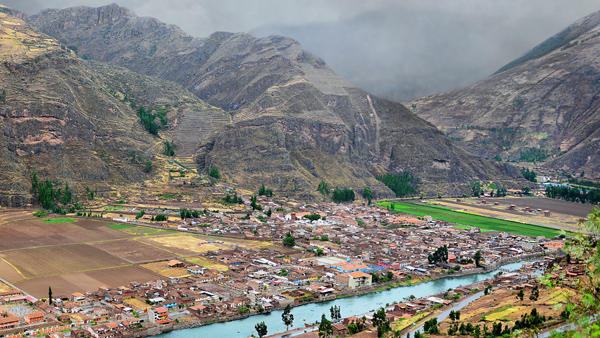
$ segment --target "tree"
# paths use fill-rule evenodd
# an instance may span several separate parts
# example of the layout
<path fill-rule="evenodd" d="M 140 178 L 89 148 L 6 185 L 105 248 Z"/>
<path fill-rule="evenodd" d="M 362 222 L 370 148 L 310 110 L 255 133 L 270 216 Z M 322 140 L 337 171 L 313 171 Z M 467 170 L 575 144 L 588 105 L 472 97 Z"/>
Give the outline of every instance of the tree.
<path fill-rule="evenodd" d="M 521 299 L 519 300 L 523 301 L 524 295 L 524 293 L 522 289 L 517 293 L 517 299 Z"/>
<path fill-rule="evenodd" d="M 440 334 L 440 329 L 439 331 L 438 325 L 437 318 L 431 318 L 431 319 L 425 322 L 424 325 L 424 333 L 431 334 Z"/>
<path fill-rule="evenodd" d="M 372 195 L 369 187 L 365 187 L 363 190 L 363 198 L 364 198 L 369 202 L 366 204 L 370 205 L 372 200 Z"/>
<path fill-rule="evenodd" d="M 49 305 L 52 305 L 52 290 L 50 286 L 49 285 L 48 293 Z"/>
<path fill-rule="evenodd" d="M 323 249 L 319 248 L 317 248 L 317 252 L 316 250 L 317 256 L 322 256 L 324 253 Z"/>
<path fill-rule="evenodd" d="M 539 297 L 539 289 L 537 285 L 535 285 L 531 292 L 529 299 L 536 302 Z"/>
<path fill-rule="evenodd" d="M 283 245 L 289 247 L 294 247 L 295 245 L 295 239 L 293 235 L 289 232 L 288 233 L 284 239 L 283 240 Z"/>
<path fill-rule="evenodd" d="M 264 184 L 260 187 L 258 194 L 259 196 L 262 195 L 266 196 L 267 197 L 272 197 L 273 193 L 274 192 L 270 189 L 267 189 Z"/>
<path fill-rule="evenodd" d="M 317 189 L 321 194 L 326 196 L 330 194 L 330 191 L 328 183 L 324 181 L 321 181 L 318 185 Z"/>
<path fill-rule="evenodd" d="M 521 189 L 524 194 L 527 195 L 530 193 L 531 189 L 532 188 L 526 187 L 524 187 Z"/>
<path fill-rule="evenodd" d="M 165 140 L 164 143 L 164 150 L 163 154 L 171 157 L 175 155 L 175 146 L 174 141 L 168 142 L 170 141 Z"/>
<path fill-rule="evenodd" d="M 458 310 L 459 311 L 455 311 L 455 317 L 456 321 L 460 321 L 460 311 Z"/>
<path fill-rule="evenodd" d="M 393 272 L 391 271 L 387 271 L 386 276 L 388 280 L 392 280 L 394 276 Z"/>
<path fill-rule="evenodd" d="M 480 265 L 480 262 L 482 258 L 482 255 L 480 250 L 478 250 L 472 257 L 477 267 L 481 266 Z"/>
<path fill-rule="evenodd" d="M 146 160 L 145 168 L 145 172 L 148 173 L 152 170 L 152 163 L 149 159 L 147 162 Z"/>
<path fill-rule="evenodd" d="M 447 246 L 445 245 L 441 247 L 440 247 L 432 254 L 428 255 L 428 260 L 430 264 L 443 263 L 447 263 L 448 261 L 448 253 Z"/>
<path fill-rule="evenodd" d="M 221 176 L 217 167 L 212 165 L 211 164 L 209 171 L 209 176 L 214 178 L 216 179 L 220 179 L 221 177 Z"/>
<path fill-rule="evenodd" d="M 336 322 L 340 320 L 341 318 L 340 307 L 338 306 L 333 306 L 330 308 L 330 312 L 331 316 L 333 322 Z"/>
<path fill-rule="evenodd" d="M 355 194 L 353 190 L 348 188 L 344 188 L 340 189 L 336 187 L 333 192 L 332 195 L 332 200 L 336 203 L 347 202 L 351 202 L 355 200 Z"/>
<path fill-rule="evenodd" d="M 453 310 L 451 310 L 449 314 L 449 317 L 452 322 L 455 322 L 456 320 L 455 311 Z"/>
<path fill-rule="evenodd" d="M 267 326 L 264 321 L 259 323 L 258 322 L 255 326 L 255 329 L 260 338 L 267 335 L 268 331 Z"/>
<path fill-rule="evenodd" d="M 66 182 L 65 190 L 63 196 L 62 201 L 61 201 L 63 205 L 66 205 L 71 202 L 72 196 L 72 194 L 69 187 L 68 182 Z"/>
<path fill-rule="evenodd" d="M 318 220 L 321 219 L 321 215 L 314 213 L 313 214 L 305 215 L 303 217 L 310 220 L 311 222 L 311 224 L 314 220 Z"/>
<path fill-rule="evenodd" d="M 380 308 L 373 316 L 372 322 L 373 324 L 377 329 L 377 334 L 378 338 L 381 338 L 387 332 L 391 330 L 391 326 L 389 321 L 386 317 L 385 310 L 384 308 Z"/>
<path fill-rule="evenodd" d="M 600 311 L 600 288 L 598 287 L 600 278 L 600 269 L 596 268 L 600 265 L 600 256 L 598 252 L 598 241 L 600 233 L 600 208 L 595 206 L 588 216 L 586 221 L 580 221 L 581 231 L 577 233 L 573 238 L 568 240 L 564 248 L 565 252 L 570 255 L 570 259 L 585 266 L 585 274 L 579 283 L 577 284 L 578 292 L 582 297 L 580 301 L 569 299 L 564 311 L 566 316 L 573 323 L 577 323 L 578 330 L 581 334 L 580 337 L 591 337 L 596 335 L 598 330 L 597 323 L 593 319 L 595 315 Z M 550 274 L 544 277 L 543 281 L 549 288 L 554 285 Z M 554 269 L 562 269 L 562 267 L 558 266 Z"/>
<path fill-rule="evenodd" d="M 284 324 L 285 326 L 286 324 L 286 331 L 289 330 L 289 326 L 293 326 L 294 317 L 292 313 L 291 315 L 291 306 L 288 304 L 285 308 L 282 314 L 282 320 Z"/>
<path fill-rule="evenodd" d="M 32 177 L 32 187 L 31 192 L 35 194 L 33 195 L 37 194 L 38 190 L 39 184 L 36 172 L 34 171 L 33 170 Z"/>
<path fill-rule="evenodd" d="M 328 338 L 332 337 L 333 333 L 333 327 L 331 322 L 326 318 L 325 314 L 322 314 L 321 322 L 320 322 L 318 330 L 318 334 L 320 338 Z"/>

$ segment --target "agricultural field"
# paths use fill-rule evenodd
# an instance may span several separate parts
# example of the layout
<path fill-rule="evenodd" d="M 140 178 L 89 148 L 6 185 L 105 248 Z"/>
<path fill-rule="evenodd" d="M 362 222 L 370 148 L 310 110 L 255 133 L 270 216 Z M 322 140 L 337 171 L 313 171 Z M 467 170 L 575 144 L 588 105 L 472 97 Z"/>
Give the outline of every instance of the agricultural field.
<path fill-rule="evenodd" d="M 140 266 L 153 272 L 169 278 L 180 278 L 185 277 L 190 275 L 186 268 L 169 268 L 167 261 L 160 261 L 162 262 L 157 262 L 142 264 Z"/>
<path fill-rule="evenodd" d="M 514 222 L 496 218 L 487 217 L 479 215 L 456 211 L 448 208 L 421 203 L 404 202 L 400 203 L 394 202 L 395 208 L 395 212 L 400 212 L 407 213 L 419 216 L 424 216 L 429 215 L 436 219 L 447 221 L 453 223 L 461 224 L 495 231 L 502 231 L 522 235 L 534 237 L 539 236 L 544 236 L 548 238 L 556 237 L 560 232 L 559 230 L 523 223 Z M 378 204 L 386 207 L 391 204 L 388 202 L 383 202 Z"/>
<path fill-rule="evenodd" d="M 581 218 L 587 217 L 588 213 L 592 210 L 592 206 L 588 204 L 584 204 L 551 199 L 539 197 L 508 197 L 504 198 L 485 198 L 486 204 L 481 203 L 484 199 L 474 198 L 463 199 L 459 202 L 452 199 L 445 199 L 430 201 L 434 204 L 456 210 L 479 215 L 535 225 L 573 232 L 579 230 L 578 224 Z M 550 214 L 546 215 L 542 212 L 537 210 L 549 210 Z M 512 205 L 516 206 L 513 211 L 508 208 Z M 524 211 L 527 207 L 531 211 Z"/>
<path fill-rule="evenodd" d="M 219 238 L 201 235 L 183 234 L 178 235 L 166 236 L 159 236 L 144 238 L 140 238 L 139 241 L 167 251 L 182 255 L 197 255 L 208 251 L 227 250 L 233 249 L 237 246 L 244 248 L 253 248 L 257 249 L 261 247 L 270 246 L 268 243 L 245 240 Z M 199 243 L 207 242 L 204 244 L 199 244 Z M 211 243 L 215 241 L 218 243 Z"/>
<path fill-rule="evenodd" d="M 208 269 L 220 271 L 227 271 L 228 267 L 227 266 L 216 261 L 212 260 L 202 257 L 185 257 L 187 258 L 183 259 L 185 261 Z"/>
<path fill-rule="evenodd" d="M 48 289 L 51 285 L 55 295 L 69 295 L 74 292 L 85 292 L 97 290 L 98 286 L 119 287 L 133 281 L 143 283 L 152 280 L 163 280 L 169 277 L 181 277 L 189 274 L 186 269 L 168 269 L 167 261 L 171 259 L 183 260 L 215 270 L 227 271 L 227 265 L 197 256 L 206 251 L 231 249 L 237 247 L 276 250 L 280 247 L 264 242 L 223 238 L 183 233 L 171 230 L 164 230 L 147 227 L 118 224 L 101 220 L 73 219 L 56 217 L 48 218 L 33 217 L 31 212 L 9 212 L 0 214 L 0 276 L 36 297 L 43 298 L 47 296 Z M 0 284 L 0 292 L 9 286 Z"/>
<path fill-rule="evenodd" d="M 4 260 L 10 263 L 27 278 L 36 278 L 57 275 L 82 271 L 89 271 L 99 269 L 129 265 L 130 263 L 92 246 L 84 244 L 72 244 L 74 245 L 51 246 L 8 251 L 0 253 L 0 257 Z"/>
<path fill-rule="evenodd" d="M 89 244 L 97 248 L 131 263 L 138 263 L 159 260 L 164 260 L 176 258 L 175 254 L 157 248 L 132 239 L 109 241 Z"/>
<path fill-rule="evenodd" d="M 48 294 L 48 287 L 51 286 L 55 296 L 70 296 L 74 291 L 83 292 L 88 292 L 95 291 L 101 286 L 107 286 L 112 288 L 128 284 L 130 282 L 134 281 L 143 283 L 147 281 L 164 279 L 164 277 L 142 268 L 135 266 L 127 266 L 118 268 L 76 273 L 42 278 L 30 279 L 15 283 L 16 286 L 23 289 L 38 298 L 45 298 Z"/>
<path fill-rule="evenodd" d="M 103 221 L 89 220 L 77 220 L 76 222 L 56 223 L 47 223 L 40 219 L 32 217 L 30 212 L 28 217 L 21 217 L 5 223 L 0 223 L 0 232 L 3 234 L 0 237 L 0 251 L 32 247 L 52 245 L 60 245 L 85 242 L 130 238 L 132 235 L 119 231 L 111 229 L 107 227 L 108 223 Z"/>
<path fill-rule="evenodd" d="M 540 295 L 536 301 L 529 300 L 529 296 L 532 290 L 524 290 L 524 301 L 517 299 L 516 295 L 518 291 L 508 288 L 503 288 L 495 290 L 489 295 L 483 296 L 477 300 L 460 310 L 461 314 L 461 322 L 476 325 L 487 325 L 489 328 L 493 322 L 504 322 L 511 326 L 511 322 L 520 319 L 523 314 L 530 313 L 533 308 L 536 308 L 539 313 L 547 317 L 560 318 L 560 313 L 562 309 L 555 309 L 555 305 L 565 300 L 567 295 L 575 298 L 579 297 L 575 291 L 568 288 L 547 288 L 541 285 L 539 289 Z M 445 333 L 451 321 L 447 319 L 440 324 L 440 330 Z"/>

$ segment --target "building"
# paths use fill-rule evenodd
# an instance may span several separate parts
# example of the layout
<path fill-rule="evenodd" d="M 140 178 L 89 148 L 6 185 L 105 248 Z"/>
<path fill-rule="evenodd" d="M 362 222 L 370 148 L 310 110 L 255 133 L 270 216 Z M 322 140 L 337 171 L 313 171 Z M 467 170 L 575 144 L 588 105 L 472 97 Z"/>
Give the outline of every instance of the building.
<path fill-rule="evenodd" d="M 0 308 L 0 329 L 5 329 L 12 328 L 16 327 L 19 323 L 19 318 L 5 309 L 4 308 Z"/>
<path fill-rule="evenodd" d="M 169 268 L 183 268 L 185 267 L 184 263 L 178 260 L 170 260 L 168 263 Z"/>
<path fill-rule="evenodd" d="M 149 320 L 154 323 L 161 324 L 171 323 L 169 322 L 173 321 L 167 317 L 169 317 L 169 313 L 167 308 L 165 307 L 161 307 L 157 308 L 151 308 L 149 311 Z"/>
<path fill-rule="evenodd" d="M 372 275 L 365 273 L 361 271 L 356 271 L 351 273 L 341 274 L 336 276 L 336 282 L 348 287 L 348 288 L 353 289 L 359 287 L 372 286 Z"/>
<path fill-rule="evenodd" d="M 42 312 L 33 312 L 35 313 L 26 314 L 24 317 L 24 319 L 27 324 L 31 324 L 42 323 L 44 320 L 44 313 Z"/>

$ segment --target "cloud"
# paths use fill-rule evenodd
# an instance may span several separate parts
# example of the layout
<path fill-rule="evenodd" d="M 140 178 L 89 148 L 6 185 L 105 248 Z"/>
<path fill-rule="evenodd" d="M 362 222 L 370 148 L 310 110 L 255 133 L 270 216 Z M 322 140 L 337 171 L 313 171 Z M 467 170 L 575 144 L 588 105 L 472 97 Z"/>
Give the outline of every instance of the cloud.
<path fill-rule="evenodd" d="M 330 0 L 326 1 L 312 0 L 201 0 L 123 0 L 116 3 L 132 10 L 140 16 L 151 16 L 165 22 L 178 25 L 189 34 L 202 37 L 217 31 L 251 32 L 257 35 L 279 34 L 294 37 L 309 51 L 321 57 L 338 73 L 360 87 L 379 95 L 399 100 L 440 92 L 467 85 L 484 78 L 544 40 L 583 16 L 600 9 L 596 0 L 443 0 Z M 32 14 L 46 8 L 63 8 L 80 5 L 95 7 L 110 4 L 116 0 L 0 0 L 6 5 Z"/>

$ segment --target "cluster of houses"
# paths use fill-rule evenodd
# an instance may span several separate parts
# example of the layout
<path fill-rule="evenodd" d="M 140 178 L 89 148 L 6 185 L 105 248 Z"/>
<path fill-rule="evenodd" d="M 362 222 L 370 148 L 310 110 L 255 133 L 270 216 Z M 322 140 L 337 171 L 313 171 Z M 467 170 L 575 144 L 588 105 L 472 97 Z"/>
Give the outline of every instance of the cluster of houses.
<path fill-rule="evenodd" d="M 477 228 L 461 229 L 428 216 L 418 217 L 391 213 L 387 208 L 351 204 L 346 205 L 329 203 L 300 206 L 289 202 L 277 202 L 261 196 L 262 211 L 254 211 L 246 204 L 232 206 L 227 210 L 204 212 L 196 219 L 175 220 L 179 210 L 145 209 L 146 219 L 135 221 L 157 227 L 176 227 L 187 232 L 231 238 L 274 241 L 280 244 L 287 235 L 295 238 L 295 248 L 272 246 L 266 249 L 249 249 L 236 247 L 203 253 L 203 258 L 227 267 L 226 272 L 192 264 L 183 259 L 167 261 L 169 268 L 185 268 L 190 275 L 180 278 L 168 278 L 116 287 L 102 287 L 94 292 L 72 294 L 54 299 L 52 306 L 34 299 L 29 300 L 44 314 L 41 324 L 84 326 L 74 332 L 77 336 L 105 338 L 124 336 L 152 327 L 172 327 L 183 321 L 202 323 L 234 319 L 291 305 L 296 306 L 311 302 L 333 299 L 341 294 L 352 294 L 371 291 L 375 285 L 438 277 L 452 273 L 471 273 L 528 255 L 544 255 L 560 250 L 565 242 L 561 239 L 532 238 L 500 232 L 480 232 Z M 396 305 L 390 316 L 407 316 L 434 304 L 447 304 L 447 299 L 432 297 Z M 39 317 L 24 319 L 11 326 L 10 315 L 3 317 L 0 308 L 0 328 L 14 329 L 25 325 L 39 325 Z M 448 249 L 447 262 L 431 264 L 429 256 L 444 245 Z M 171 216 L 168 222 L 151 222 L 152 216 L 157 213 L 164 213 Z M 141 209 L 129 207 L 121 212 L 137 213 Z M 476 262 L 472 259 L 478 251 L 481 258 Z M 116 221 L 132 222 L 126 216 Z M 306 217 L 317 214 L 321 217 Z M 57 332 L 52 337 L 61 337 Z"/>

